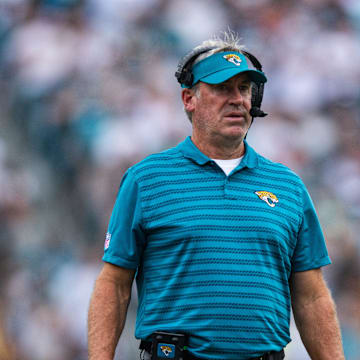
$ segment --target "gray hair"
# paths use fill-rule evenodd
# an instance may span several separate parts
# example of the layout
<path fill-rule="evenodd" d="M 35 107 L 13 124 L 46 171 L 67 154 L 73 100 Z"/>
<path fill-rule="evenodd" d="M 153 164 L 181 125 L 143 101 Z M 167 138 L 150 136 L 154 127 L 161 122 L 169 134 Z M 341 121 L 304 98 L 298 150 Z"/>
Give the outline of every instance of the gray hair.
<path fill-rule="evenodd" d="M 241 43 L 241 39 L 238 34 L 229 29 L 223 32 L 219 35 L 215 35 L 210 39 L 204 41 L 193 49 L 195 51 L 198 49 L 205 47 L 212 47 L 213 49 L 199 55 L 194 61 L 193 65 L 216 53 L 230 51 L 242 52 L 246 47 Z M 199 82 L 190 88 L 195 91 L 195 96 L 199 98 L 200 94 Z M 191 123 L 192 121 L 192 112 L 185 110 L 185 112 Z"/>
<path fill-rule="evenodd" d="M 204 41 L 193 49 L 196 50 L 202 47 L 211 47 L 215 48 L 204 53 L 199 55 L 195 60 L 193 65 L 216 53 L 230 51 L 242 52 L 246 47 L 241 43 L 241 39 L 238 34 L 234 32 L 230 30 L 224 32 L 220 35 L 216 35 L 211 39 Z"/>

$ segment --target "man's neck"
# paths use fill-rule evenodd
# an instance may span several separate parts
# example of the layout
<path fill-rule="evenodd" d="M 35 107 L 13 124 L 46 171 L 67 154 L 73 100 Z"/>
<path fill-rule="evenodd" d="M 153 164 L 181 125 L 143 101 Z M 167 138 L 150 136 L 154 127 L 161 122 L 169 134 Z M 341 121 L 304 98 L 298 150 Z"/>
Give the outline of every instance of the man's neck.
<path fill-rule="evenodd" d="M 191 139 L 192 141 L 197 147 L 201 152 L 210 158 L 215 159 L 232 159 L 239 158 L 244 155 L 245 151 L 245 146 L 242 138 L 235 141 L 227 141 L 215 142 L 205 141 L 195 135 L 197 134 L 192 134 Z"/>

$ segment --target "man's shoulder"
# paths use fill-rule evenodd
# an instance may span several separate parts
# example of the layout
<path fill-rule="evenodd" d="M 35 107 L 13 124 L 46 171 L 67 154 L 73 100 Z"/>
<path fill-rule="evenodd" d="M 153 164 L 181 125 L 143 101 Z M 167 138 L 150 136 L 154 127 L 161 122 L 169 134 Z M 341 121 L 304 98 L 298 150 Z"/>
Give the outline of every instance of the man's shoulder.
<path fill-rule="evenodd" d="M 159 152 L 148 155 L 144 159 L 130 167 L 128 171 L 130 171 L 136 178 L 140 178 L 144 175 L 148 175 L 149 173 L 153 173 L 162 169 L 170 169 L 179 164 L 183 158 L 183 154 L 179 151 L 178 146 L 169 148 Z"/>
<path fill-rule="evenodd" d="M 294 171 L 289 167 L 281 163 L 277 162 L 275 162 L 263 156 L 258 154 L 259 164 L 259 168 L 258 166 L 259 171 L 265 172 L 269 174 L 269 176 L 275 176 L 279 178 L 286 178 L 293 181 L 298 184 L 302 186 L 303 182 L 300 176 Z"/>

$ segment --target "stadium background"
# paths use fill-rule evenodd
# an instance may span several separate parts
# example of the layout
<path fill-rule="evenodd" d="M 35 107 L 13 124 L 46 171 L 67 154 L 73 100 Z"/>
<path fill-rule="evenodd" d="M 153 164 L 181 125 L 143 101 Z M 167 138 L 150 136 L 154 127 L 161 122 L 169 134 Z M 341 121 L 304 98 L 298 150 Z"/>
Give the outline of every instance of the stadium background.
<path fill-rule="evenodd" d="M 271 115 L 256 120 L 247 139 L 258 151 L 275 161 L 283 162 L 302 176 L 315 202 L 324 229 L 333 265 L 325 269 L 325 275 L 337 304 L 347 360 L 360 360 L 360 122 L 360 4 L 358 0 L 195 0 L 0 0 L 0 349 L 0 360 L 86 360 L 86 316 L 90 294 L 101 263 L 104 235 L 120 180 L 125 169 L 148 154 L 174 145 L 190 133 L 190 126 L 181 106 L 180 90 L 173 75 L 179 58 L 199 42 L 230 27 L 241 34 L 248 49 L 261 59 L 269 81 L 266 86 L 263 108 Z M 134 293 L 124 334 L 115 359 L 129 360 L 139 358 L 133 333 L 136 304 Z M 308 359 L 292 322 L 293 342 L 286 348 L 290 360 Z"/>

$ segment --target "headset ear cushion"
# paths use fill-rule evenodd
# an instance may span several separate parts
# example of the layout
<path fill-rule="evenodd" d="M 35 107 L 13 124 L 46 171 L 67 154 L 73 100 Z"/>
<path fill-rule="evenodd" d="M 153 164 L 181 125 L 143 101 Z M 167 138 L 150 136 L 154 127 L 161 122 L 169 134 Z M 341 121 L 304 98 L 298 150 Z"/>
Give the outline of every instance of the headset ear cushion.
<path fill-rule="evenodd" d="M 259 88 L 257 83 L 253 82 L 251 84 L 251 96 L 252 94 L 251 103 L 252 107 L 253 107 L 257 106 L 258 94 Z"/>
<path fill-rule="evenodd" d="M 212 46 L 204 46 L 192 51 L 183 57 L 180 61 L 177 67 L 177 71 L 175 72 L 175 76 L 180 84 L 182 84 L 188 87 L 192 86 L 193 79 L 192 70 L 191 72 L 192 65 L 194 61 L 199 55 L 211 50 L 216 49 Z"/>
<path fill-rule="evenodd" d="M 193 82 L 193 76 L 192 72 L 186 69 L 184 69 L 182 73 L 181 83 L 185 85 L 186 86 L 191 87 Z"/>
<path fill-rule="evenodd" d="M 263 96 L 264 88 L 264 83 L 258 83 L 252 82 L 252 97 L 251 101 L 252 107 L 256 107 L 260 108 L 261 106 Z"/>
<path fill-rule="evenodd" d="M 262 103 L 263 98 L 264 88 L 264 83 L 260 83 L 258 87 L 258 92 L 257 96 L 258 98 L 257 100 L 258 102 L 260 108 Z"/>

